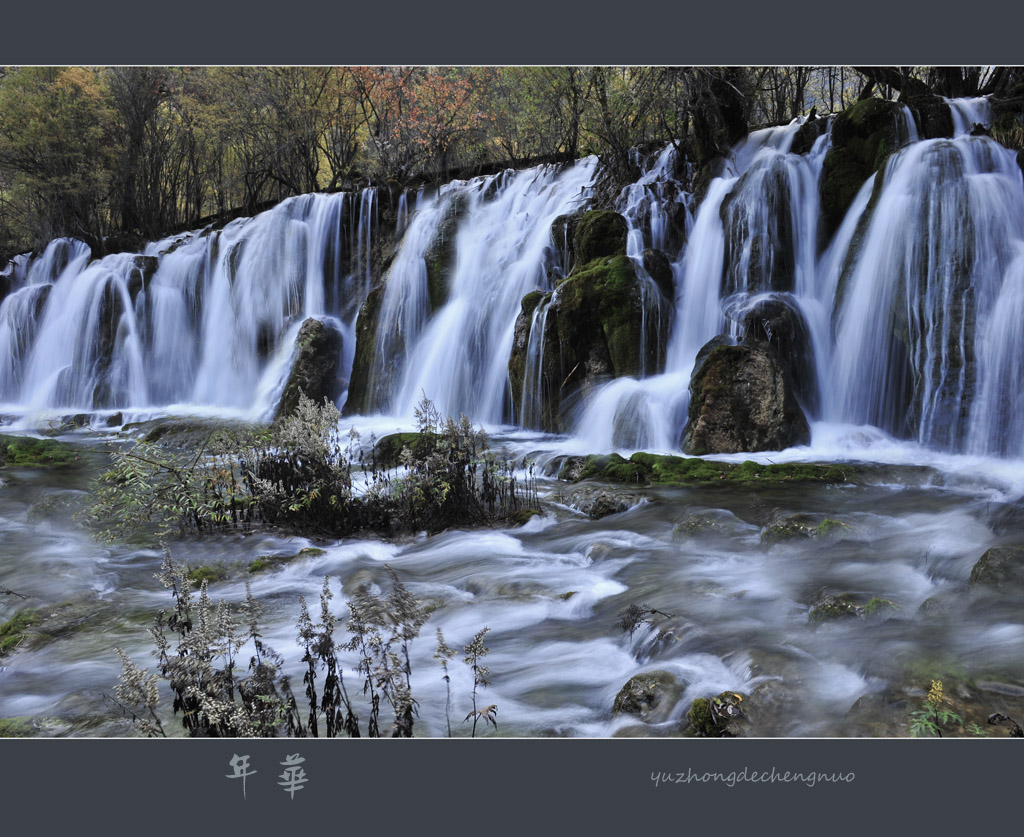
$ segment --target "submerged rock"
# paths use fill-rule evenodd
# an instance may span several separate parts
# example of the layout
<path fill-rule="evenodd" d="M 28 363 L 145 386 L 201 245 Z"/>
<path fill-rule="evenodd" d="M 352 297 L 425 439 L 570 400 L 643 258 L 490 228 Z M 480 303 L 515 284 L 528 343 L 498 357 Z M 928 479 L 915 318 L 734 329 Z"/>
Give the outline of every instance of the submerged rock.
<path fill-rule="evenodd" d="M 570 505 L 593 520 L 602 518 L 627 511 L 640 503 L 645 499 L 642 495 L 600 489 L 594 490 L 580 489 L 573 492 L 567 499 Z"/>
<path fill-rule="evenodd" d="M 687 720 L 695 735 L 699 737 L 735 737 L 739 731 L 739 722 L 743 715 L 740 706 L 743 699 L 741 694 L 730 692 L 724 692 L 713 698 L 698 698 L 693 701 L 687 716 Z"/>
<path fill-rule="evenodd" d="M 969 583 L 971 587 L 983 586 L 1007 591 L 1011 590 L 1024 591 L 1024 546 L 1014 546 L 992 547 L 984 553 L 974 566 L 971 573 Z"/>
<path fill-rule="evenodd" d="M 339 369 L 342 346 L 342 333 L 333 324 L 309 317 L 302 325 L 297 338 L 297 350 L 290 373 L 274 417 L 276 421 L 292 413 L 298 405 L 300 393 L 319 404 L 326 399 L 333 402 L 342 394 L 344 384 L 339 378 Z"/>
<path fill-rule="evenodd" d="M 616 696 L 613 705 L 613 714 L 630 714 L 639 716 L 648 723 L 657 723 L 667 720 L 672 710 L 682 695 L 684 687 L 673 674 L 665 671 L 655 671 L 634 676 L 622 688 Z"/>
<path fill-rule="evenodd" d="M 696 455 L 777 450 L 810 443 L 809 425 L 795 397 L 789 377 L 774 352 L 760 346 L 723 346 L 713 350 L 691 379 L 689 419 L 682 441 L 683 452 Z"/>

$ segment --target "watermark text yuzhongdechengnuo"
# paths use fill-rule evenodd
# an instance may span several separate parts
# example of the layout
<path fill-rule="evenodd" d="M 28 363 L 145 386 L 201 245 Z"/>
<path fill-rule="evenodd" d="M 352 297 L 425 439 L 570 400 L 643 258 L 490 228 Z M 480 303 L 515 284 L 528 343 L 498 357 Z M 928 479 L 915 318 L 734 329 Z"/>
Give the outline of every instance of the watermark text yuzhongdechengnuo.
<path fill-rule="evenodd" d="M 805 772 L 791 771 L 779 771 L 774 766 L 769 769 L 759 770 L 745 767 L 741 770 L 728 772 L 714 771 L 695 771 L 690 767 L 684 772 L 652 772 L 651 781 L 657 786 L 665 784 L 718 783 L 731 787 L 744 783 L 774 783 L 803 784 L 809 787 L 813 787 L 818 784 L 833 784 L 852 783 L 855 779 L 855 772 L 846 773 L 838 772 L 831 773 L 812 771 Z"/>

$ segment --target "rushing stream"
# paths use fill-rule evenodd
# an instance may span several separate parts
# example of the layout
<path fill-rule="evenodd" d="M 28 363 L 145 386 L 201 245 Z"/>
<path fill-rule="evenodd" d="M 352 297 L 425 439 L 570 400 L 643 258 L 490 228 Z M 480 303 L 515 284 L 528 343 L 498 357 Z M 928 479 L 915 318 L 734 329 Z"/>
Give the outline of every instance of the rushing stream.
<path fill-rule="evenodd" d="M 412 687 L 419 706 L 416 734 L 444 736 L 446 689 L 434 651 L 435 628 L 458 650 L 486 625 L 490 682 L 479 699 L 498 706 L 499 735 L 677 735 L 692 700 L 728 690 L 748 695 L 757 734 L 793 736 L 894 735 L 893 718 L 869 709 L 922 670 L 952 673 L 1002 701 L 1024 696 L 1024 620 L 1018 599 L 966 589 L 973 566 L 989 547 L 1024 542 L 1024 188 L 1014 154 L 970 129 L 990 119 L 984 101 L 953 100 L 955 138 L 920 140 L 910 115 L 900 129 L 903 145 L 857 195 L 830 242 L 819 243 L 818 185 L 830 138 L 826 131 L 804 155 L 789 150 L 803 121 L 755 133 L 739 144 L 695 211 L 671 146 L 643 162 L 640 180 L 623 190 L 617 205 L 629 228 L 627 248 L 646 295 L 660 293 L 644 266 L 645 249 L 663 251 L 672 271 L 671 327 L 656 370 L 601 383 L 580 402 L 565 436 L 537 432 L 543 342 L 530 337 L 520 427 L 512 423 L 508 363 L 520 301 L 529 291 L 550 291 L 571 268 L 552 223 L 591 201 L 598 160 L 457 181 L 435 193 L 403 194 L 396 224 L 401 237 L 380 300 L 370 415 L 344 418 L 365 436 L 412 429 L 414 406 L 425 393 L 445 415 L 463 412 L 486 427 L 496 451 L 539 463 L 544 514 L 517 528 L 448 532 L 399 540 L 312 541 L 256 533 L 180 540 L 169 545 L 177 561 L 225 569 L 211 596 L 241 603 L 247 580 L 267 610 L 266 641 L 284 656 L 298 694 L 303 670 L 295 627 L 300 595 L 315 609 L 325 574 L 333 578 L 333 611 L 343 618 L 346 598 L 361 583 L 385 584 L 387 563 L 432 611 L 412 650 Z M 103 460 L 99 442 L 113 427 L 162 415 L 197 415 L 266 420 L 280 398 L 299 327 L 307 316 L 331 322 L 341 333 L 345 387 L 354 367 L 358 312 L 373 288 L 381 197 L 372 188 L 358 194 L 299 196 L 257 217 L 152 243 L 140 254 L 117 254 L 93 261 L 82 243 L 57 239 L 37 259 L 16 259 L 5 272 L 10 291 L 0 304 L 0 417 L 7 428 L 29 431 L 79 412 L 92 427 L 64 434 L 84 446 L 80 463 L 62 471 L 0 470 L 0 587 L 27 597 L 0 596 L 0 622 L 22 606 L 52 610 L 55 635 L 0 659 L 0 717 L 32 716 L 52 734 L 124 735 L 130 728 L 107 701 L 120 670 L 115 644 L 145 666 L 151 661 L 147 624 L 171 600 L 154 579 L 162 557 L 157 549 L 97 543 L 73 518 Z M 732 461 L 870 463 L 864 484 L 689 488 L 609 486 L 628 510 L 594 520 L 581 510 L 597 488 L 554 478 L 567 456 L 645 450 L 678 454 L 697 351 L 719 333 L 738 338 L 745 313 L 764 300 L 785 302 L 805 323 L 813 356 L 805 406 L 811 425 L 811 445 L 782 451 L 717 457 Z M 647 720 L 611 712 L 615 696 L 631 676 L 666 671 L 678 680 L 678 693 Z M 808 614 L 823 593 L 893 603 L 881 616 L 816 623 Z M 766 530 L 792 515 L 842 522 L 841 531 L 771 543 Z M 443 300 L 430 285 L 428 262 L 441 230 L 454 238 L 455 262 Z M 451 664 L 454 732 L 466 735 L 472 675 L 459 659 Z M 633 603 L 657 612 L 631 635 L 618 628 L 619 612 Z M 262 573 L 245 571 L 258 556 L 293 556 L 310 545 L 320 549 Z M 350 690 L 359 688 L 351 655 L 343 658 Z M 544 305 L 534 311 L 532 335 L 543 331 Z"/>

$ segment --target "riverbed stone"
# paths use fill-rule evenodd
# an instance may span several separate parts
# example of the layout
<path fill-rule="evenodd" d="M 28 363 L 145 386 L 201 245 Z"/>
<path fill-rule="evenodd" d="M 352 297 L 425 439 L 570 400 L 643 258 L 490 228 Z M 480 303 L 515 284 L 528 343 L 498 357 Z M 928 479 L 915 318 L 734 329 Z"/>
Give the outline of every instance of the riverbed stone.
<path fill-rule="evenodd" d="M 1024 593 L 1024 545 L 1009 545 L 990 548 L 981 556 L 972 569 L 969 582 L 971 587 L 986 587 L 1007 592 L 1011 590 Z"/>
<path fill-rule="evenodd" d="M 638 716 L 648 723 L 657 723 L 667 720 L 672 710 L 682 695 L 684 686 L 672 673 L 665 671 L 653 671 L 634 676 L 621 688 L 615 698 L 612 710 L 613 714 L 629 714 Z"/>
<path fill-rule="evenodd" d="M 789 378 L 774 352 L 762 346 L 722 346 L 713 350 L 691 379 L 689 420 L 681 442 L 684 453 L 700 456 L 708 454 L 777 450 L 810 443 L 810 428 L 796 398 Z"/>

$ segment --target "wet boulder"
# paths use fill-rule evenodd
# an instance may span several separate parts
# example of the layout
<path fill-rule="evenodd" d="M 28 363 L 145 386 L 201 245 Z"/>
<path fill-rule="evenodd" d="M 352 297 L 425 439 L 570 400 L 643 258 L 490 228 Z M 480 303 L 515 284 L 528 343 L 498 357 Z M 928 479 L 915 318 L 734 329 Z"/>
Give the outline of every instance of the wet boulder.
<path fill-rule="evenodd" d="M 820 181 L 820 190 L 823 232 L 826 241 L 833 236 L 862 185 L 874 173 L 881 170 L 889 155 L 901 146 L 900 125 L 904 115 L 900 104 L 876 98 L 870 98 L 856 103 L 839 114 L 833 122 L 830 149 L 825 158 Z"/>
<path fill-rule="evenodd" d="M 744 716 L 741 705 L 744 696 L 731 692 L 724 692 L 712 698 L 696 698 L 692 703 L 687 715 L 687 721 L 694 734 L 699 737 L 734 737 L 740 733 L 742 720 Z"/>
<path fill-rule="evenodd" d="M 520 310 L 514 326 L 513 344 L 508 365 L 510 388 L 516 419 L 520 424 L 537 423 L 530 420 L 535 417 L 524 417 L 522 411 L 523 386 L 526 374 L 527 357 L 535 312 L 539 305 L 550 300 L 551 295 L 535 290 L 523 297 Z"/>
<path fill-rule="evenodd" d="M 596 258 L 580 266 L 556 288 L 547 305 L 543 320 L 542 361 L 539 371 L 539 415 L 530 421 L 546 430 L 560 432 L 568 429 L 568 409 L 581 397 L 609 378 L 653 374 L 660 371 L 670 323 L 669 303 L 650 281 L 637 275 L 633 262 L 624 255 Z M 531 330 L 541 322 L 532 316 L 542 298 L 528 296 L 524 301 L 517 324 L 515 344 L 508 366 L 513 399 L 520 416 L 523 381 L 528 373 L 526 351 L 532 338 Z"/>
<path fill-rule="evenodd" d="M 360 309 L 355 325 L 355 351 L 348 394 L 344 408 L 345 415 L 370 413 L 384 406 L 390 383 L 388 374 L 383 377 L 374 374 L 376 367 L 376 341 L 380 309 L 387 286 L 379 281 L 371 289 Z"/>
<path fill-rule="evenodd" d="M 767 345 L 773 349 L 792 381 L 795 395 L 810 412 L 816 412 L 819 404 L 819 398 L 812 340 L 808 326 L 802 314 L 789 297 L 780 295 L 758 300 L 745 311 L 742 322 L 744 337 L 743 342 L 747 345 Z"/>
<path fill-rule="evenodd" d="M 1011 590 L 1024 591 L 1024 546 L 1018 545 L 992 547 L 985 552 L 973 567 L 969 582 L 971 587 L 988 587 L 1007 592 Z"/>
<path fill-rule="evenodd" d="M 576 261 L 576 250 L 575 241 L 576 231 L 580 221 L 584 214 L 583 211 L 557 216 L 551 226 L 551 237 L 558 262 L 561 276 L 568 275 Z"/>
<path fill-rule="evenodd" d="M 432 239 L 424 255 L 427 271 L 428 292 L 432 309 L 437 310 L 447 302 L 454 277 L 454 270 L 456 262 L 456 241 L 458 226 L 468 207 L 468 199 L 465 193 L 459 192 L 452 195 L 437 226 Z"/>
<path fill-rule="evenodd" d="M 667 720 L 676 704 L 682 695 L 684 686 L 671 673 L 664 671 L 654 671 L 634 676 L 625 684 L 615 697 L 612 710 L 614 714 L 627 714 L 639 716 L 643 720 L 649 723 L 657 723 Z"/>
<path fill-rule="evenodd" d="M 339 377 L 339 370 L 342 347 L 342 334 L 335 324 L 310 317 L 302 324 L 296 342 L 296 351 L 289 376 L 274 417 L 276 421 L 292 413 L 298 404 L 300 394 L 304 394 L 316 403 L 321 403 L 325 398 L 333 403 L 340 395 L 345 386 Z"/>
<path fill-rule="evenodd" d="M 898 102 L 907 106 L 911 110 L 920 129 L 921 139 L 949 138 L 953 136 L 954 125 L 950 108 L 944 98 L 932 92 L 924 82 L 916 79 L 907 79 L 904 83 Z"/>
<path fill-rule="evenodd" d="M 604 489 L 581 488 L 573 492 L 567 499 L 570 505 L 593 520 L 602 518 L 627 511 L 640 503 L 645 499 L 642 495 L 626 493 Z"/>
<path fill-rule="evenodd" d="M 668 258 L 662 250 L 647 248 L 642 255 L 643 267 L 653 280 L 662 294 L 669 300 L 673 299 L 675 294 L 673 272 Z"/>
<path fill-rule="evenodd" d="M 720 346 L 711 351 L 691 379 L 689 417 L 682 441 L 683 452 L 692 455 L 777 450 L 810 443 L 810 428 L 794 393 L 789 377 L 774 351 L 761 346 Z"/>
<path fill-rule="evenodd" d="M 629 227 L 621 214 L 608 210 L 593 210 L 584 213 L 577 223 L 574 236 L 574 247 L 577 264 L 583 265 L 597 258 L 625 255 Z"/>

